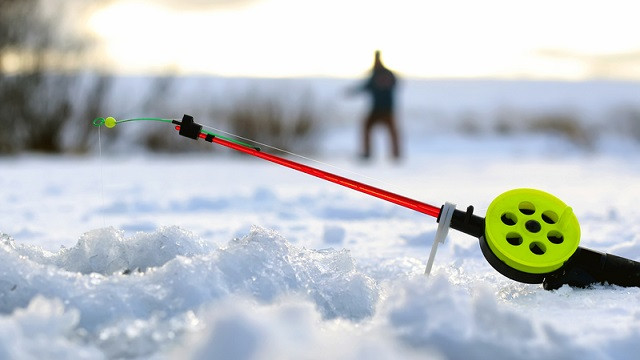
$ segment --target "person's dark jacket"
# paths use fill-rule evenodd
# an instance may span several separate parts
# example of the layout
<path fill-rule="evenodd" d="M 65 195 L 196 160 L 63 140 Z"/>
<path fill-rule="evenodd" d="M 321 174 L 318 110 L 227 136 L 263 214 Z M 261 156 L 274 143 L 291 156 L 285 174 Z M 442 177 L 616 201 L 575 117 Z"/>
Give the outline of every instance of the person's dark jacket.
<path fill-rule="evenodd" d="M 394 107 L 394 91 L 396 84 L 396 77 L 390 70 L 383 66 L 373 68 L 371 76 L 367 79 L 362 88 L 362 90 L 370 93 L 372 98 L 372 112 L 391 112 Z"/>

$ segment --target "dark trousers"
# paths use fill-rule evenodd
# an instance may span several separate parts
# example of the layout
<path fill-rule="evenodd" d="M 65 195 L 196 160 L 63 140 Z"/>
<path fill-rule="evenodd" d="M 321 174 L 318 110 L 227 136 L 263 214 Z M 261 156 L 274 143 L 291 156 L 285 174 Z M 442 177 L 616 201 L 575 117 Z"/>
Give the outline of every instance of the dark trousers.
<path fill-rule="evenodd" d="M 391 148 L 393 157 L 397 159 L 400 158 L 400 152 L 397 127 L 396 127 L 394 115 L 391 111 L 372 111 L 365 120 L 362 137 L 363 145 L 363 151 L 362 156 L 366 158 L 370 157 L 371 153 L 371 143 L 370 138 L 373 127 L 378 124 L 383 125 L 388 129 L 391 141 Z"/>

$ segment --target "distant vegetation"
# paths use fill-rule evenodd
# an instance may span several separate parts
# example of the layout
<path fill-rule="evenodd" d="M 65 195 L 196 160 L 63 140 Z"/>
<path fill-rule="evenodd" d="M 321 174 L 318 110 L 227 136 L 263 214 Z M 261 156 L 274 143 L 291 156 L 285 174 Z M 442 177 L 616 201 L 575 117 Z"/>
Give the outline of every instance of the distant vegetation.
<path fill-rule="evenodd" d="M 49 153 L 85 153 L 96 146 L 96 128 L 90 124 L 94 117 L 112 115 L 115 109 L 123 109 L 131 106 L 116 103 L 110 94 L 113 90 L 114 79 L 109 77 L 56 75 L 38 74 L 46 79 L 31 80 L 32 75 L 8 76 L 0 79 L 0 117 L 3 127 L 0 137 L 0 155 L 29 151 Z M 196 121 L 209 125 L 213 117 L 218 128 L 283 150 L 310 154 L 314 151 L 320 128 L 319 112 L 315 107 L 313 97 L 309 95 L 300 101 L 289 102 L 276 94 L 252 92 L 246 95 L 211 102 L 206 106 L 200 105 L 196 113 L 212 115 L 196 117 Z M 178 120 L 182 116 L 175 111 L 189 111 L 195 107 L 190 104 L 170 108 L 175 101 L 171 90 L 175 84 L 169 78 L 158 78 L 146 84 L 151 90 L 141 96 L 134 112 L 139 116 L 173 116 Z M 212 147 L 204 143 L 198 144 L 185 141 L 166 127 L 149 126 L 143 131 L 135 127 L 129 128 L 136 136 L 135 143 L 153 152 L 211 151 Z M 102 144 L 107 147 L 114 146 L 125 133 L 120 127 L 102 131 Z M 133 144 L 127 147 L 137 147 Z"/>
<path fill-rule="evenodd" d="M 59 17 L 59 8 L 40 6 L 41 0 L 0 0 L 0 119 L 2 126 L 0 133 L 0 153 L 13 153 L 21 151 L 60 152 L 65 150 L 82 151 L 86 150 L 89 137 L 88 127 L 70 129 L 70 123 L 75 122 L 77 116 L 91 112 L 92 108 L 105 92 L 104 81 L 93 82 L 91 90 L 94 104 L 89 105 L 74 98 L 73 91 L 79 84 L 76 76 L 52 75 L 47 69 L 52 67 L 63 68 L 70 59 L 81 56 L 88 43 L 73 32 L 63 32 L 58 24 L 64 20 Z M 58 6 L 66 6 L 66 2 L 59 2 Z M 64 144 L 71 139 L 70 147 Z"/>
<path fill-rule="evenodd" d="M 283 150 L 308 153 L 313 151 L 319 123 L 321 119 L 319 113 L 314 109 L 312 97 L 308 96 L 295 106 L 285 106 L 280 100 L 262 95 L 251 95 L 232 103 L 226 120 L 232 132 L 257 141 Z"/>
<path fill-rule="evenodd" d="M 196 117 L 196 121 L 288 151 L 312 155 L 322 143 L 322 132 L 329 126 L 357 126 L 365 109 L 352 106 L 346 116 L 335 109 L 340 95 L 331 95 L 330 100 L 319 98 L 318 91 L 338 93 L 344 82 L 315 84 L 302 80 L 288 82 L 279 80 L 251 79 L 157 77 L 119 77 L 91 74 L 62 75 L 36 72 L 27 74 L 0 75 L 0 155 L 26 151 L 52 153 L 85 153 L 97 150 L 97 132 L 90 122 L 97 116 L 152 116 L 180 118 L 184 112 Z M 602 136 L 609 135 L 640 141 L 640 104 L 620 105 L 593 116 L 583 110 L 541 108 L 537 109 L 499 108 L 483 112 L 428 111 L 429 107 L 437 108 L 438 103 L 430 104 L 420 108 L 400 109 L 402 130 L 408 132 L 417 126 L 430 126 L 429 135 L 451 131 L 471 136 L 494 134 L 509 136 L 523 134 L 550 134 L 564 138 L 582 148 L 592 149 Z M 186 142 L 164 126 L 145 126 L 143 132 L 140 127 L 128 125 L 100 132 L 103 147 L 114 149 L 136 149 L 158 152 L 214 151 L 216 147 L 203 143 Z"/>
<path fill-rule="evenodd" d="M 313 98 L 309 95 L 298 101 L 289 101 L 281 95 L 265 92 L 252 91 L 239 96 L 231 96 L 223 101 L 219 99 L 210 101 L 204 108 L 200 104 L 198 114 L 210 114 L 201 120 L 196 117 L 196 121 L 208 126 L 211 119 L 215 119 L 217 127 L 224 131 L 283 150 L 299 153 L 312 153 L 315 149 L 321 122 L 320 113 L 315 107 Z M 212 147 L 206 144 L 197 146 L 190 142 L 185 141 L 163 127 L 154 129 L 142 136 L 142 141 L 149 150 L 159 152 L 172 152 L 206 150 L 211 151 Z M 164 113 L 169 114 L 175 112 L 170 109 L 164 109 L 166 103 L 170 103 L 170 93 L 165 87 L 161 86 L 152 91 L 152 98 L 157 107 L 152 104 L 145 106 L 147 112 L 153 114 Z M 187 104 L 186 108 L 194 107 Z"/>
<path fill-rule="evenodd" d="M 43 0 L 3 0 L 0 4 L 0 155 L 31 151 L 49 153 L 87 153 L 96 149 L 96 132 L 90 121 L 95 117 L 113 115 L 180 117 L 187 111 L 199 121 L 278 148 L 299 153 L 313 153 L 320 140 L 320 132 L 326 126 L 342 126 L 360 121 L 365 108 L 351 108 L 348 123 L 332 112 L 334 104 L 317 100 L 326 90 L 327 78 L 320 86 L 301 88 L 299 82 L 293 89 L 288 81 L 239 79 L 235 83 L 223 78 L 200 78 L 186 79 L 170 76 L 127 78 L 101 74 L 62 71 L 69 60 L 83 56 L 91 41 L 72 31 L 61 32 L 58 25 L 66 22 L 59 18 L 56 6 L 66 6 L 64 1 L 50 2 Z M 585 121 L 585 114 L 563 109 L 534 109 L 484 110 L 482 114 L 473 113 L 487 103 L 473 102 L 473 106 L 460 107 L 467 111 L 457 116 L 458 109 L 441 110 L 438 101 L 456 103 L 460 88 L 440 87 L 434 80 L 435 86 L 425 87 L 432 93 L 412 93 L 413 103 L 405 103 L 406 108 L 399 109 L 402 131 L 410 131 L 414 124 L 426 124 L 438 131 L 448 128 L 467 135 L 541 133 L 561 136 L 582 147 L 589 148 L 605 133 L 640 140 L 640 103 L 636 102 L 610 109 L 596 121 Z M 106 147 L 126 143 L 125 134 L 133 134 L 136 138 L 134 143 L 149 151 L 172 152 L 203 150 L 212 151 L 210 146 L 185 141 L 164 128 L 150 126 L 144 131 L 123 131 L 119 128 L 101 132 L 102 144 Z M 327 88 L 339 93 L 344 82 Z M 491 81 L 484 81 L 481 86 L 491 86 Z M 543 97 L 547 94 L 537 91 L 536 96 Z M 258 82 L 269 87 L 256 86 Z M 47 7 L 37 6 L 47 2 Z"/>
<path fill-rule="evenodd" d="M 578 116 L 573 114 L 564 112 L 547 112 L 549 113 L 521 115 L 516 118 L 500 116 L 495 123 L 495 131 L 500 134 L 507 135 L 527 133 L 540 134 L 547 134 L 561 136 L 579 146 L 586 148 L 592 148 L 597 137 L 596 129 L 588 127 Z"/>

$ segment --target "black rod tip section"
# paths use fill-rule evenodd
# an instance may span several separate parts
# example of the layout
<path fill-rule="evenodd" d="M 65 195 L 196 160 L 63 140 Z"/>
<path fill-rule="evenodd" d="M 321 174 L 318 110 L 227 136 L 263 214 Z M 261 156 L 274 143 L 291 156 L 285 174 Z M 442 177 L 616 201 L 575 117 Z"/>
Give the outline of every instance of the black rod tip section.
<path fill-rule="evenodd" d="M 172 121 L 180 126 L 179 134 L 186 137 L 196 140 L 198 139 L 202 129 L 202 125 L 195 123 L 193 117 L 185 114 L 182 119 L 182 121 Z"/>

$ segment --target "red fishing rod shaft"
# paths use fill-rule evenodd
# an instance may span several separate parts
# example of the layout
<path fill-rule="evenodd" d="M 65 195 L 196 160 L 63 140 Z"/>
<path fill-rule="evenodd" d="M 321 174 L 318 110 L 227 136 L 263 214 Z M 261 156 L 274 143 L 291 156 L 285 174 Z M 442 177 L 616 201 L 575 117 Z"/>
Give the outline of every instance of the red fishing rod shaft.
<path fill-rule="evenodd" d="M 440 213 L 440 208 L 426 203 L 422 202 L 378 188 L 353 180 L 315 168 L 289 160 L 284 158 L 260 151 L 259 149 L 232 142 L 225 139 L 200 132 L 198 137 L 217 144 L 287 167 L 343 186 L 396 204 L 437 218 Z M 176 126 L 176 130 L 180 130 L 180 126 Z"/>

